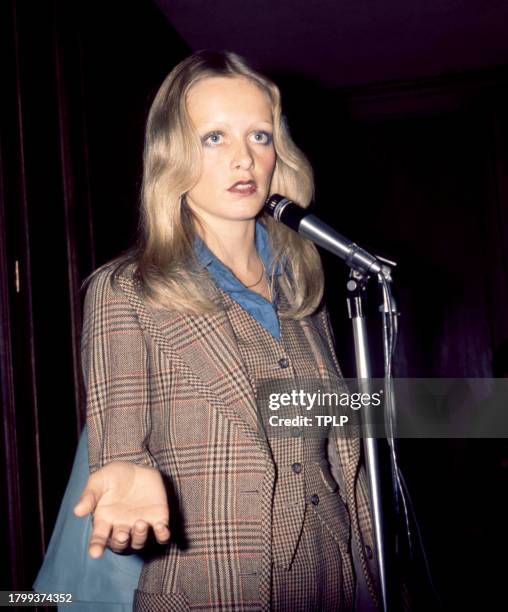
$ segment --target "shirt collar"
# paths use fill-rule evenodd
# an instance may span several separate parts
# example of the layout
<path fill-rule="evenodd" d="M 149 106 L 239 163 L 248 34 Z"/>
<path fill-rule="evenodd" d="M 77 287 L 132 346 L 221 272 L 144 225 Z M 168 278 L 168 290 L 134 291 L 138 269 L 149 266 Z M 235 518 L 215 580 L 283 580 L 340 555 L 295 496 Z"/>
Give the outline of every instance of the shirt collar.
<path fill-rule="evenodd" d="M 275 263 L 272 258 L 272 252 L 268 232 L 264 226 L 260 221 L 256 221 L 255 230 L 255 241 L 256 249 L 269 276 L 274 272 L 275 275 L 280 275 L 282 271 L 280 265 L 275 266 Z M 207 268 L 213 263 L 221 263 L 198 235 L 196 235 L 194 242 L 194 250 L 199 262 L 202 266 Z"/>

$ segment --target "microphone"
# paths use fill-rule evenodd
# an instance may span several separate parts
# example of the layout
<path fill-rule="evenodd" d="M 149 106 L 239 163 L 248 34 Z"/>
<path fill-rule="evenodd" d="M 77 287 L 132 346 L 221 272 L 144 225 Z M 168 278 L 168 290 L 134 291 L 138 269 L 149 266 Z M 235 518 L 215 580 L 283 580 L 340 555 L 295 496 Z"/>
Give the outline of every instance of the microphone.
<path fill-rule="evenodd" d="M 379 274 L 382 269 L 380 260 L 340 234 L 313 214 L 299 206 L 287 198 L 278 194 L 271 194 L 265 202 L 264 210 L 277 221 L 281 222 L 311 241 L 343 259 L 349 267 L 361 272 Z"/>

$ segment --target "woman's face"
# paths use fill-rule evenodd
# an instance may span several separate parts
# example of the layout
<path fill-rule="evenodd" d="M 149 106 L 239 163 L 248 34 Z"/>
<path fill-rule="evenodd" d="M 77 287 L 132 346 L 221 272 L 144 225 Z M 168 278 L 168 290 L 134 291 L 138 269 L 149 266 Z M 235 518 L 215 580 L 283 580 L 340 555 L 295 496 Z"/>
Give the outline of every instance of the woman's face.
<path fill-rule="evenodd" d="M 213 227 L 224 221 L 242 221 L 254 219 L 261 210 L 268 195 L 276 157 L 272 140 L 273 128 L 272 110 L 268 95 L 248 79 L 241 77 L 209 77 L 195 83 L 188 92 L 187 107 L 190 118 L 201 140 L 202 168 L 199 180 L 187 194 L 187 203 L 205 222 Z"/>

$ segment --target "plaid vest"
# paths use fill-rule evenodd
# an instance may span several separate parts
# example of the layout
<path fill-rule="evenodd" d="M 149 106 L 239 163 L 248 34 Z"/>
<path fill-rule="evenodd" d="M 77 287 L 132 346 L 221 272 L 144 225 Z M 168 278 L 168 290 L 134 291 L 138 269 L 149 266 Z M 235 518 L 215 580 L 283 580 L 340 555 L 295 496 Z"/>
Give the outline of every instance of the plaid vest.
<path fill-rule="evenodd" d="M 271 427 L 268 420 L 270 416 L 277 418 L 278 413 L 268 407 L 268 399 L 272 394 L 298 392 L 312 393 L 338 390 L 333 384 L 339 381 L 331 376 L 333 366 L 326 364 L 325 359 L 316 345 L 309 341 L 300 321 L 284 318 L 280 320 L 281 330 L 280 339 L 276 339 L 225 292 L 221 291 L 231 325 L 253 389 L 264 425 L 276 472 L 272 510 L 272 561 L 288 569 L 291 565 L 308 512 L 316 512 L 338 544 L 343 555 L 349 555 L 350 520 L 347 509 L 338 492 L 338 485 L 330 472 L 327 451 L 328 438 L 325 430 L 318 431 L 305 426 Z M 287 306 L 286 296 L 279 290 L 281 307 Z M 295 415 L 305 413 L 305 409 L 290 407 Z M 348 580 L 354 582 L 352 575 Z"/>

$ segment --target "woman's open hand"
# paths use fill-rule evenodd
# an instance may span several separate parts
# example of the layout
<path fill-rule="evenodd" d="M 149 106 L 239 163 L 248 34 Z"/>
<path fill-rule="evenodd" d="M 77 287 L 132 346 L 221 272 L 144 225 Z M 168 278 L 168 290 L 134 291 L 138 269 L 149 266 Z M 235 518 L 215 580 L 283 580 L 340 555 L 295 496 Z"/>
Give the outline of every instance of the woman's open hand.
<path fill-rule="evenodd" d="M 92 558 L 97 558 L 102 555 L 106 546 L 117 552 L 122 552 L 129 546 L 133 549 L 141 549 L 145 544 L 150 526 L 153 530 L 157 542 L 164 545 L 169 539 L 169 510 L 166 492 L 160 472 L 155 468 L 139 466 L 126 461 L 113 461 L 91 475 L 78 503 L 74 509 L 74 514 L 79 517 L 85 516 L 89 513 L 93 513 L 93 527 L 89 545 L 89 553 Z"/>

